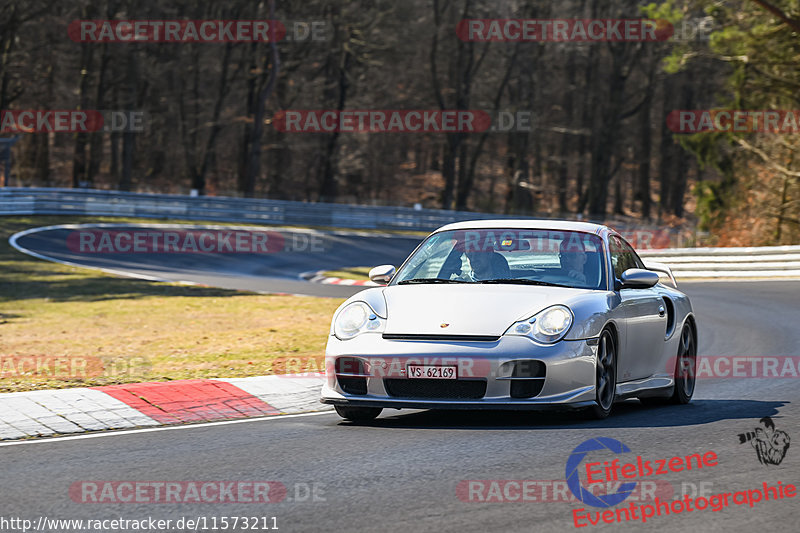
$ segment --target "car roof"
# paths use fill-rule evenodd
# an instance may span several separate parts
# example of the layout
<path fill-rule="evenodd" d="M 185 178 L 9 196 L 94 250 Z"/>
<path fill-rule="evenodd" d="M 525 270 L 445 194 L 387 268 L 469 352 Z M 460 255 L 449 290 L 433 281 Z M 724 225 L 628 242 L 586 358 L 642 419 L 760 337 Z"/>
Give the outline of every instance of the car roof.
<path fill-rule="evenodd" d="M 603 225 L 588 222 L 548 219 L 490 219 L 488 220 L 475 220 L 452 223 L 439 228 L 433 233 L 452 230 L 481 229 L 525 229 L 534 230 L 538 229 L 551 230 L 576 231 L 596 234 L 601 235 L 605 232 L 609 232 L 614 233 L 611 229 Z"/>

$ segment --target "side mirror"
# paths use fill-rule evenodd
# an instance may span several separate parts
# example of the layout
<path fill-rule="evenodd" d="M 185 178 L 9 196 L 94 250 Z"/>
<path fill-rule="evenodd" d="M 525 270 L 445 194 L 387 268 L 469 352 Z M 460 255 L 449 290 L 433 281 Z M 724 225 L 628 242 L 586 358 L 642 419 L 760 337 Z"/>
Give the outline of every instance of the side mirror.
<path fill-rule="evenodd" d="M 654 287 L 659 281 L 659 275 L 656 273 L 648 270 L 632 268 L 623 272 L 620 279 L 621 283 L 620 289 L 630 288 L 631 289 L 644 289 Z"/>
<path fill-rule="evenodd" d="M 380 283 L 387 284 L 395 274 L 396 268 L 392 265 L 380 265 L 382 266 L 377 266 L 371 269 L 369 273 L 369 279 L 376 283 Z"/>

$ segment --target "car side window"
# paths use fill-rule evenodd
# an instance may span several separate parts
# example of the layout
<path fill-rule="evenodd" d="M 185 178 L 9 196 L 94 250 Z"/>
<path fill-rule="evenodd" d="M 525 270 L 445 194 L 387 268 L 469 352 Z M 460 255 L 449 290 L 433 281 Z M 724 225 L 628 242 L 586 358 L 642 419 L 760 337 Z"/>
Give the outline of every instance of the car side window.
<path fill-rule="evenodd" d="M 609 239 L 611 258 L 615 276 L 619 280 L 623 272 L 628 269 L 633 268 L 644 268 L 644 266 L 631 246 L 618 237 L 612 235 Z"/>
<path fill-rule="evenodd" d="M 623 239 L 618 239 L 621 243 L 622 247 L 624 251 L 631 259 L 633 264 L 629 268 L 633 268 L 646 269 L 644 264 L 635 251 L 632 246 Z"/>

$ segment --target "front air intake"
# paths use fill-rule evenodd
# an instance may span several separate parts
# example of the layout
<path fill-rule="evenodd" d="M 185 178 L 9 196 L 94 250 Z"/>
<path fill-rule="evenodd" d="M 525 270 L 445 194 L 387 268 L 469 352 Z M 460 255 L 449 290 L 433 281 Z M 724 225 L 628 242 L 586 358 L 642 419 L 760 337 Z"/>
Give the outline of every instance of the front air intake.
<path fill-rule="evenodd" d="M 365 363 L 360 359 L 349 357 L 338 357 L 335 362 L 335 373 L 338 384 L 345 393 L 355 395 L 363 395 L 367 394 L 367 380 L 368 374 L 366 371 Z"/>
<path fill-rule="evenodd" d="M 519 360 L 513 362 L 513 370 L 510 377 L 508 378 L 511 382 L 510 387 L 510 393 L 511 397 L 521 399 L 532 398 L 541 393 L 545 382 L 546 368 L 544 362 L 533 360 Z"/>

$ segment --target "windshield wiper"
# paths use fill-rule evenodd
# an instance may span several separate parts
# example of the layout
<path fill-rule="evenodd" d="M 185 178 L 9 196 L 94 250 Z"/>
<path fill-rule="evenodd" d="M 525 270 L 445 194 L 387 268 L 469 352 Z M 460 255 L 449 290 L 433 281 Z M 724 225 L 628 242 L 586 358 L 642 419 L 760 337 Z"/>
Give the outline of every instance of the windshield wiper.
<path fill-rule="evenodd" d="M 549 286 L 567 288 L 574 288 L 566 285 L 537 280 L 533 280 L 524 278 L 498 278 L 500 279 L 481 280 L 476 283 L 489 284 L 521 284 L 530 285 Z"/>
<path fill-rule="evenodd" d="M 467 281 L 459 280 L 453 280 L 441 278 L 417 278 L 413 279 L 398 281 L 398 285 L 405 284 L 435 284 L 439 283 L 443 284 L 452 283 L 468 283 Z"/>

